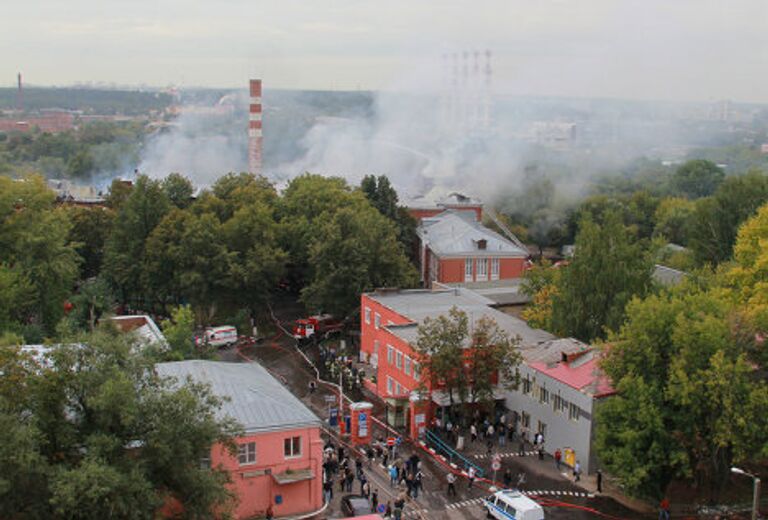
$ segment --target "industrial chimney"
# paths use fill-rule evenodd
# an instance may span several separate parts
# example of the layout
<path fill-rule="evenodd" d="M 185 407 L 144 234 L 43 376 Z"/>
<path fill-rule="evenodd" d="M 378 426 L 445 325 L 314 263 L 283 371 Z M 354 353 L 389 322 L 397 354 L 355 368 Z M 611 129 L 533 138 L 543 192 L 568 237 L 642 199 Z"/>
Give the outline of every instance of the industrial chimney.
<path fill-rule="evenodd" d="M 18 87 L 17 94 L 17 110 L 22 113 L 24 109 L 23 94 L 22 77 L 20 71 L 17 76 Z"/>
<path fill-rule="evenodd" d="M 261 100 L 262 90 L 262 84 L 260 79 L 250 79 L 249 125 L 248 130 L 248 162 L 249 172 L 257 175 L 261 174 L 262 168 L 262 104 Z"/>

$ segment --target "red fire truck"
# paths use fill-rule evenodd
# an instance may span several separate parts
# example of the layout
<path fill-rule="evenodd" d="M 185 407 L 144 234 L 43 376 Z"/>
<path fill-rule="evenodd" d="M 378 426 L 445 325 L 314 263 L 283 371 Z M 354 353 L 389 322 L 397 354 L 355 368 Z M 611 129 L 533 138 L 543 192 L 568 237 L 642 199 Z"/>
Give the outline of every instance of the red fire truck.
<path fill-rule="evenodd" d="M 297 320 L 293 329 L 293 337 L 299 340 L 306 340 L 315 337 L 326 336 L 330 333 L 340 331 L 343 327 L 343 323 L 327 313 L 321 315 L 315 315 Z"/>

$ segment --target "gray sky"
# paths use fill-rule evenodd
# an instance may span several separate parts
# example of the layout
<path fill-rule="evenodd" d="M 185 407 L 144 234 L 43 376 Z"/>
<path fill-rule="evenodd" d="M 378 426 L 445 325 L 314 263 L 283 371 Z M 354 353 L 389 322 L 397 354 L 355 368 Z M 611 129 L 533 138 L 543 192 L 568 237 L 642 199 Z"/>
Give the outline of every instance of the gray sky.
<path fill-rule="evenodd" d="M 0 84 L 11 86 L 19 69 L 30 84 L 61 85 L 83 82 L 113 82 L 121 84 L 244 87 L 249 76 L 262 76 L 267 87 L 338 89 L 383 89 L 418 86 L 425 76 L 439 73 L 441 54 L 466 49 L 491 49 L 494 53 L 494 88 L 498 93 L 518 94 L 701 100 L 729 99 L 768 102 L 768 0 L 388 0 L 209 0 L 10 0 L 3 5 L 0 23 Z"/>

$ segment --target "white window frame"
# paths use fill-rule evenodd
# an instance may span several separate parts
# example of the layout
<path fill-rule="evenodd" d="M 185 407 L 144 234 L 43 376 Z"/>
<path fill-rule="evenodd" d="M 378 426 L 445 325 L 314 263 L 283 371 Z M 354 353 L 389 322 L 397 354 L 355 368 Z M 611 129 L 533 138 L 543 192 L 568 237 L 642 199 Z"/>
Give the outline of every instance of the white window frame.
<path fill-rule="evenodd" d="M 491 280 L 499 280 L 500 274 L 500 258 L 491 258 L 491 269 L 490 276 Z"/>
<path fill-rule="evenodd" d="M 369 307 L 365 307 L 365 322 L 366 324 L 370 324 L 371 322 L 371 310 Z"/>
<path fill-rule="evenodd" d="M 404 373 L 407 375 L 411 375 L 411 358 L 407 356 L 405 356 L 404 363 Z"/>
<path fill-rule="evenodd" d="M 378 365 L 379 354 L 380 346 L 379 340 L 374 340 L 373 348 L 373 352 L 369 359 L 370 363 L 373 367 L 377 367 Z"/>
<path fill-rule="evenodd" d="M 577 421 L 580 415 L 580 411 L 579 407 L 575 404 L 571 402 L 570 404 L 569 402 L 569 413 L 568 415 L 570 420 L 575 421 Z"/>
<path fill-rule="evenodd" d="M 476 280 L 479 281 L 488 281 L 488 262 L 486 258 L 475 258 Z"/>
<path fill-rule="evenodd" d="M 394 348 L 393 346 L 388 344 L 387 347 L 387 362 L 390 366 L 394 364 Z"/>
<path fill-rule="evenodd" d="M 474 269 L 474 263 L 473 258 L 465 258 L 465 272 L 464 276 L 465 282 L 469 282 L 473 281 Z"/>
<path fill-rule="evenodd" d="M 291 459 L 300 458 L 302 455 L 302 447 L 301 436 L 293 436 L 284 438 L 284 459 Z M 287 447 L 286 442 L 290 442 L 290 449 L 286 450 Z M 299 450 L 295 451 L 296 445 L 298 445 L 298 449 Z"/>
<path fill-rule="evenodd" d="M 403 365 L 403 353 L 399 351 L 396 351 L 396 368 L 401 369 L 402 371 Z"/>
<path fill-rule="evenodd" d="M 251 465 L 257 463 L 256 442 L 247 442 L 238 445 L 238 461 L 240 466 Z"/>
<path fill-rule="evenodd" d="M 374 327 L 377 329 L 379 329 L 381 325 L 381 315 L 377 312 L 374 317 Z"/>

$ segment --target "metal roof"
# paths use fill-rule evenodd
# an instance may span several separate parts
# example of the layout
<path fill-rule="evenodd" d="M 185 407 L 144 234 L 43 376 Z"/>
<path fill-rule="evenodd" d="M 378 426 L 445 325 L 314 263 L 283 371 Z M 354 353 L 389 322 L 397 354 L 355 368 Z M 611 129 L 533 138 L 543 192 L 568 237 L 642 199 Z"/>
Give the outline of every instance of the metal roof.
<path fill-rule="evenodd" d="M 214 394 L 225 399 L 219 412 L 223 416 L 228 416 L 238 421 L 247 433 L 282 430 L 321 425 L 321 420 L 263 367 L 257 363 L 234 363 L 200 360 L 189 360 L 177 362 L 159 363 L 154 366 L 159 375 L 177 378 L 180 383 L 188 378 L 194 381 L 209 384 Z"/>
<path fill-rule="evenodd" d="M 475 220 L 474 214 L 460 211 L 447 210 L 433 217 L 423 219 L 417 231 L 421 241 L 425 244 L 438 256 L 468 256 L 507 257 L 511 256 L 520 257 L 528 257 L 528 252 L 506 238 L 484 226 Z M 477 244 L 481 239 L 486 241 L 485 249 L 480 249 Z"/>

